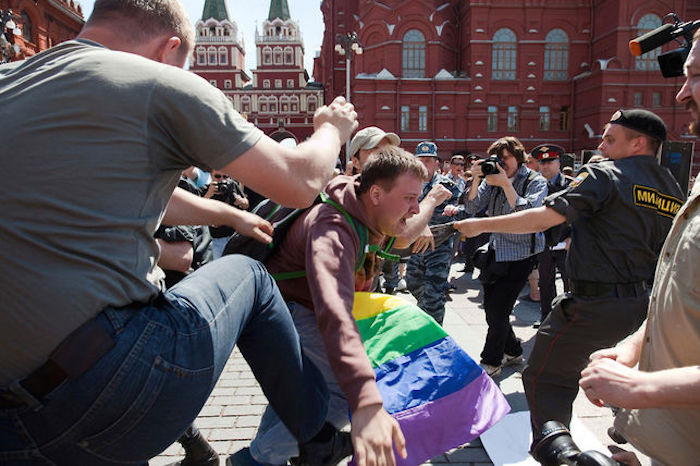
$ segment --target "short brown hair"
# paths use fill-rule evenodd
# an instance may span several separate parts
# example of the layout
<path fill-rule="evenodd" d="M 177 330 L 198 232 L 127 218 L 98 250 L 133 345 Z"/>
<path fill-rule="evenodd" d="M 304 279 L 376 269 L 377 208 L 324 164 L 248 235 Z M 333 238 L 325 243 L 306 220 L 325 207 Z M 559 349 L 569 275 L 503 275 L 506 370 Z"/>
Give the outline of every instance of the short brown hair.
<path fill-rule="evenodd" d="M 88 25 L 105 21 L 119 21 L 123 34 L 124 39 L 133 42 L 140 42 L 151 39 L 155 34 L 167 34 L 179 37 L 182 42 L 182 53 L 188 53 L 194 47 L 194 34 L 185 10 L 179 0 L 96 0 L 91 14 L 86 24 Z"/>
<path fill-rule="evenodd" d="M 640 137 L 646 140 L 646 144 L 650 151 L 650 155 L 656 155 L 662 143 L 662 141 L 649 135 L 640 132 L 630 128 L 622 127 L 624 133 L 627 140 L 630 140 L 637 137 Z"/>
<path fill-rule="evenodd" d="M 524 163 L 526 151 L 522 143 L 516 138 L 512 136 L 507 136 L 497 140 L 488 147 L 487 154 L 490 155 L 497 155 L 498 157 L 502 157 L 503 150 L 507 150 L 514 156 L 517 161 L 519 166 Z"/>
<path fill-rule="evenodd" d="M 369 156 L 363 168 L 360 178 L 360 184 L 357 190 L 358 195 L 367 192 L 371 186 L 377 184 L 382 187 L 385 191 L 390 191 L 393 187 L 394 181 L 400 176 L 406 173 L 410 173 L 422 180 L 426 180 L 428 176 L 427 168 L 414 156 L 408 152 L 396 146 L 387 146 Z"/>

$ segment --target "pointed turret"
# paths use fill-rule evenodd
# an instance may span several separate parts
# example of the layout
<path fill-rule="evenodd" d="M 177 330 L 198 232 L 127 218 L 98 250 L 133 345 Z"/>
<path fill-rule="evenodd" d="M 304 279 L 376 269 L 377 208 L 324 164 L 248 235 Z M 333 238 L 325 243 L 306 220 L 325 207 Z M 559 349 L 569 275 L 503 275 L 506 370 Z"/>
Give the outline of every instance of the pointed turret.
<path fill-rule="evenodd" d="M 287 0 L 272 0 L 270 4 L 269 14 L 267 20 L 271 21 L 277 18 L 285 21 L 290 19 L 290 15 Z"/>
<path fill-rule="evenodd" d="M 205 0 L 205 2 L 201 19 L 206 20 L 212 18 L 219 20 L 228 20 L 229 18 L 226 5 L 224 0 Z"/>

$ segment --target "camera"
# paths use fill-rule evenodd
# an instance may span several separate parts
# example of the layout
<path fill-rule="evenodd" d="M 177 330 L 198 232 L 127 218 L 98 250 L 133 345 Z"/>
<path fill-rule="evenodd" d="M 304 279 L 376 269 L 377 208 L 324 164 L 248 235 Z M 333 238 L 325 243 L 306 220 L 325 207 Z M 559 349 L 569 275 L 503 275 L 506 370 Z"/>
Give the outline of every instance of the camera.
<path fill-rule="evenodd" d="M 582 452 L 574 442 L 568 429 L 561 423 L 557 421 L 549 421 L 544 424 L 541 432 L 542 436 L 532 447 L 531 454 L 541 465 L 548 466 L 570 465 L 573 466 L 618 466 L 617 462 L 600 452 L 593 450 Z"/>
<path fill-rule="evenodd" d="M 231 183 L 227 181 L 220 181 L 215 183 L 217 193 L 226 193 Z"/>
<path fill-rule="evenodd" d="M 497 165 L 504 167 L 503 161 L 496 155 L 491 155 L 481 163 L 480 167 L 483 174 L 485 176 L 499 173 Z"/>
<path fill-rule="evenodd" d="M 674 40 L 680 43 L 681 47 L 658 55 L 657 59 L 663 76 L 667 78 L 672 77 L 682 76 L 684 63 L 691 48 L 694 31 L 700 27 L 700 20 L 684 22 L 674 13 L 668 13 L 663 20 L 665 24 L 641 36 L 634 39 L 629 42 L 629 50 L 634 56 L 639 56 L 665 44 Z M 673 20 L 673 24 L 665 21 L 670 19 Z"/>

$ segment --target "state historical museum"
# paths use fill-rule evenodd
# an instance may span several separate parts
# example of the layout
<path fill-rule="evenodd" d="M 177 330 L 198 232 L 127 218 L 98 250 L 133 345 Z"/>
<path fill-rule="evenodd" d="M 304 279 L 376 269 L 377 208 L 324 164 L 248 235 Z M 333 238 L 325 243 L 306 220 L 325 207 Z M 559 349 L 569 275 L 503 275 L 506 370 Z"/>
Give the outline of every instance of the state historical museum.
<path fill-rule="evenodd" d="M 542 143 L 556 143 L 580 157 L 583 150 L 596 149 L 608 118 L 619 108 L 644 107 L 660 115 L 667 124 L 671 141 L 695 142 L 687 129 L 690 114 L 674 100 L 683 78 L 662 78 L 656 59 L 659 49 L 636 58 L 630 54 L 627 41 L 661 25 L 665 15 L 675 11 L 684 21 L 700 18 L 700 1 L 570 0 L 396 0 L 322 0 L 321 7 L 326 25 L 321 53 L 315 60 L 314 77 L 324 85 L 326 102 L 345 93 L 346 57 L 334 51 L 338 36 L 356 32 L 364 53 L 351 55 L 351 99 L 360 117 L 361 127 L 374 125 L 399 134 L 406 149 L 412 150 L 420 140 L 435 140 L 443 158 L 458 149 L 483 154 L 491 142 L 504 135 L 517 136 L 528 149 Z M 694 173 L 698 172 L 698 150 L 696 146 Z M 677 48 L 678 44 L 666 44 L 661 51 Z"/>

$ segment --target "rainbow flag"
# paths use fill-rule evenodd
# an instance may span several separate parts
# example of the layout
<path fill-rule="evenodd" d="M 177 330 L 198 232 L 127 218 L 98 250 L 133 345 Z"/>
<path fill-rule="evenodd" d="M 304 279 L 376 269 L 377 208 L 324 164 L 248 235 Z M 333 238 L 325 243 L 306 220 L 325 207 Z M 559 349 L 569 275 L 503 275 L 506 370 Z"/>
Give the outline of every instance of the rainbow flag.
<path fill-rule="evenodd" d="M 374 293 L 356 292 L 353 313 L 370 360 L 375 371 L 377 384 L 383 399 L 384 407 L 399 423 L 405 436 L 408 455 L 405 460 L 396 455 L 398 465 L 417 465 L 435 456 L 473 440 L 496 423 L 510 411 L 510 407 L 499 388 L 454 340 L 428 315 L 416 306 L 398 297 Z"/>

